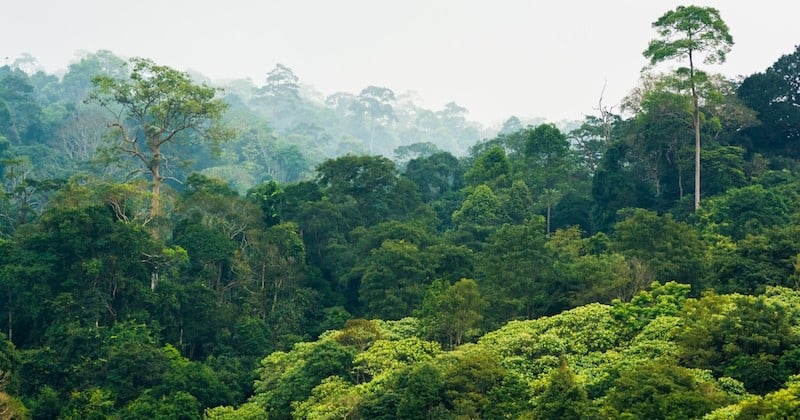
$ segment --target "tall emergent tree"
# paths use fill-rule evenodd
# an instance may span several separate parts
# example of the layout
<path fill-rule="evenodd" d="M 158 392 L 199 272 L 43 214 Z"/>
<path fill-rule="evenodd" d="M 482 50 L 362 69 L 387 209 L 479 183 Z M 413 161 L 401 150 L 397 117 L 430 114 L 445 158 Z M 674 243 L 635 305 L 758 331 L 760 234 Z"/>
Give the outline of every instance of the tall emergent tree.
<path fill-rule="evenodd" d="M 695 134 L 695 210 L 700 206 L 700 118 L 698 84 L 707 76 L 695 68 L 695 61 L 698 54 L 705 54 L 704 64 L 723 63 L 733 44 L 733 40 L 727 25 L 721 18 L 718 10 L 710 7 L 686 6 L 679 6 L 674 10 L 668 11 L 652 24 L 661 38 L 651 41 L 643 54 L 654 64 L 665 61 L 675 59 L 688 61 L 688 67 L 682 67 L 677 70 L 678 75 L 685 77 L 689 85 L 693 102 L 693 123 Z"/>
<path fill-rule="evenodd" d="M 219 90 L 205 85 L 199 85 L 192 81 L 189 75 L 166 66 L 161 66 L 148 59 L 134 57 L 130 62 L 132 69 L 128 79 L 115 79 L 106 75 L 97 76 L 92 81 L 96 88 L 90 97 L 112 113 L 115 119 L 108 124 L 118 136 L 117 150 L 140 161 L 142 167 L 135 171 L 150 175 L 152 184 L 151 216 L 158 216 L 161 212 L 160 194 L 161 184 L 168 178 L 170 156 L 165 150 L 167 145 L 198 139 L 220 141 L 230 134 L 220 126 L 220 120 L 227 105 L 222 99 L 215 97 Z"/>

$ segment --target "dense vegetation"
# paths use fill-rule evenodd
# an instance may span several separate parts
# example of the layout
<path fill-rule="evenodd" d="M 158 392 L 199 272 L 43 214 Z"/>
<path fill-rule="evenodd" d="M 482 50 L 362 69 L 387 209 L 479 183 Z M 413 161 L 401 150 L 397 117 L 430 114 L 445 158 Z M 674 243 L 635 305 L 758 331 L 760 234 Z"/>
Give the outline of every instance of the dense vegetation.
<path fill-rule="evenodd" d="M 425 110 L 385 88 L 370 86 L 357 95 L 342 92 L 320 100 L 286 67 L 278 64 L 261 87 L 237 80 L 217 90 L 202 79 L 143 59 L 123 60 L 104 50 L 84 57 L 61 76 L 23 71 L 24 65 L 0 67 L 0 292 L 0 417 L 21 418 L 457 418 L 792 418 L 800 410 L 800 47 L 761 72 L 736 81 L 700 72 L 645 73 L 619 115 L 604 106 L 566 133 L 552 124 L 527 125 L 512 116 L 498 134 L 480 141 L 480 127 L 465 120 L 465 110 L 453 103 L 438 111 Z M 670 58 L 668 46 L 666 41 L 649 47 L 652 58 Z M 709 11 L 692 7 L 658 23 Z"/>

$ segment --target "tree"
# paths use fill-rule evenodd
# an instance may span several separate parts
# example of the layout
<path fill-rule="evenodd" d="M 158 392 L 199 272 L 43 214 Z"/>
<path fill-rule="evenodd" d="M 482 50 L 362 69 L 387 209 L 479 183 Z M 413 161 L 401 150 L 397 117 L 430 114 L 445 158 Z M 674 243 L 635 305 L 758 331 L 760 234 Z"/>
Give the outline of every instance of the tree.
<path fill-rule="evenodd" d="M 650 187 L 640 174 L 636 171 L 637 161 L 631 145 L 619 140 L 608 147 L 592 180 L 593 220 L 598 229 L 602 231 L 610 231 L 617 220 L 618 211 L 625 208 L 651 208 L 653 201 L 653 195 Z"/>
<path fill-rule="evenodd" d="M 15 385 L 16 377 L 16 370 L 19 365 L 19 356 L 16 349 L 11 341 L 7 339 L 6 335 L 0 332 L 0 392 L 5 391 L 9 388 L 9 384 Z"/>
<path fill-rule="evenodd" d="M 543 124 L 524 132 L 525 141 L 524 152 L 530 175 L 532 187 L 538 194 L 540 201 L 544 203 L 546 210 L 546 233 L 551 233 L 551 212 L 552 208 L 562 196 L 564 190 L 568 188 L 570 183 L 568 178 L 574 170 L 572 166 L 573 158 L 567 138 L 554 124 Z"/>
<path fill-rule="evenodd" d="M 127 73 L 125 67 L 125 61 L 107 50 L 98 50 L 98 51 L 81 56 L 79 61 L 70 64 L 62 79 L 61 85 L 62 93 L 62 99 L 68 102 L 74 103 L 78 103 L 86 99 L 92 88 L 92 79 L 99 75 L 106 75 L 117 78 L 124 78 Z"/>
<path fill-rule="evenodd" d="M 387 88 L 373 86 L 369 86 L 361 91 L 356 100 L 349 107 L 350 111 L 361 117 L 369 119 L 369 153 L 373 154 L 373 149 L 376 125 L 382 125 L 397 119 L 394 114 L 393 104 L 395 100 L 395 93 L 391 90 Z"/>
<path fill-rule="evenodd" d="M 794 52 L 783 56 L 764 72 L 751 75 L 744 80 L 739 87 L 737 93 L 744 103 L 755 111 L 761 124 L 750 126 L 746 131 L 751 143 L 749 148 L 751 153 L 756 152 L 772 155 L 784 154 L 795 159 L 800 157 L 800 65 L 800 46 L 797 46 Z"/>
<path fill-rule="evenodd" d="M 494 146 L 477 156 L 469 169 L 463 176 L 469 185 L 474 186 L 485 184 L 493 188 L 504 188 L 510 186 L 512 168 L 511 163 L 504 149 L 499 146 Z"/>
<path fill-rule="evenodd" d="M 295 223 L 284 222 L 266 229 L 262 239 L 264 250 L 258 254 L 260 265 L 259 269 L 260 283 L 260 290 L 271 290 L 271 301 L 268 313 L 274 313 L 279 303 L 279 298 L 291 298 L 302 284 L 304 277 L 306 250 Z M 271 279 L 271 284 L 265 284 L 267 279 Z"/>
<path fill-rule="evenodd" d="M 710 7 L 686 6 L 678 6 L 675 10 L 667 12 L 652 24 L 661 38 L 652 40 L 643 54 L 654 64 L 669 60 L 687 58 L 689 67 L 678 68 L 678 74 L 688 78 L 693 104 L 693 123 L 695 134 L 695 209 L 700 207 L 700 156 L 701 152 L 699 95 L 697 87 L 698 82 L 706 78 L 705 74 L 695 68 L 695 55 L 699 53 L 707 53 L 704 62 L 708 64 L 724 62 L 733 44 L 733 39 L 726 24 L 721 18 L 717 10 Z"/>
<path fill-rule="evenodd" d="M 357 212 L 341 213 L 351 220 L 355 220 L 361 224 L 373 224 L 384 220 L 393 215 L 400 215 L 409 214 L 419 199 L 412 197 L 404 197 L 400 195 L 402 186 L 395 165 L 387 158 L 380 156 L 359 156 L 348 155 L 333 159 L 326 160 L 317 167 L 317 183 L 330 201 L 334 203 L 355 203 Z M 402 200 L 408 198 L 405 202 L 392 202 L 392 200 Z"/>
<path fill-rule="evenodd" d="M 696 231 L 688 224 L 674 220 L 670 214 L 662 215 L 643 209 L 635 209 L 623 220 L 615 224 L 614 229 L 615 234 L 611 249 L 628 257 L 638 259 L 644 262 L 659 276 L 658 280 L 668 281 L 675 280 L 695 286 L 702 286 L 706 263 L 703 253 L 705 246 Z"/>
<path fill-rule="evenodd" d="M 379 248 L 374 249 L 354 271 L 352 275 L 357 278 L 360 273 L 360 280 L 359 297 L 366 309 L 367 314 L 383 319 L 400 319 L 410 315 L 413 308 L 417 306 L 422 302 L 423 292 L 430 276 L 430 269 L 425 264 L 423 252 L 414 244 L 399 240 L 388 239 L 384 241 Z"/>
<path fill-rule="evenodd" d="M 623 371 L 606 397 L 606 403 L 602 413 L 604 418 L 670 419 L 683 418 L 699 418 L 704 414 L 726 404 L 728 399 L 724 392 L 718 388 L 714 382 L 698 380 L 690 369 L 675 365 L 668 360 L 656 360 L 648 363 Z"/>
<path fill-rule="evenodd" d="M 741 381 L 749 392 L 762 395 L 780 388 L 797 369 L 800 359 L 798 348 L 800 337 L 794 327 L 798 316 L 796 292 L 781 288 L 775 288 L 767 292 L 775 296 L 714 295 L 709 293 L 699 300 L 690 299 L 684 307 L 684 319 L 676 340 L 679 345 L 679 358 L 684 366 L 709 370 L 716 376 L 727 376 Z"/>
<path fill-rule="evenodd" d="M 729 188 L 725 193 L 708 200 L 708 206 L 698 213 L 700 220 L 710 231 L 731 237 L 734 241 L 740 241 L 751 235 L 754 236 L 762 234 L 765 230 L 770 228 L 784 226 L 788 223 L 791 212 L 790 199 L 775 188 L 765 189 L 760 183 L 741 188 Z"/>
<path fill-rule="evenodd" d="M 448 152 L 439 152 L 429 156 L 411 159 L 406 166 L 405 175 L 417 184 L 420 195 L 424 202 L 429 203 L 445 195 L 450 192 L 456 191 L 463 186 L 464 169 L 458 159 Z"/>
<path fill-rule="evenodd" d="M 487 238 L 486 245 L 478 258 L 479 264 L 476 268 L 481 292 L 489 305 L 485 315 L 490 324 L 499 324 L 512 319 L 527 319 L 561 310 L 566 297 L 558 290 L 552 274 L 552 258 L 545 246 L 546 238 L 543 218 L 535 216 L 522 225 L 503 225 Z"/>
<path fill-rule="evenodd" d="M 497 226 L 501 224 L 503 217 L 502 206 L 500 201 L 493 191 L 492 188 L 485 184 L 480 184 L 463 201 L 460 207 L 452 213 L 452 221 L 457 229 L 470 233 L 475 241 L 482 242 Z M 472 244 L 477 247 L 478 244 Z"/>
<path fill-rule="evenodd" d="M 0 136 L 4 136 L 12 145 L 17 146 L 32 145 L 39 142 L 42 136 L 42 110 L 34 95 L 34 89 L 28 76 L 20 70 L 11 70 L 8 66 L 0 68 Z"/>
<path fill-rule="evenodd" d="M 219 90 L 194 83 L 187 73 L 178 71 L 166 66 L 161 66 L 148 59 L 134 58 L 129 61 L 133 68 L 128 80 L 117 79 L 104 75 L 93 78 L 95 89 L 90 98 L 97 101 L 114 116 L 109 125 L 118 136 L 117 150 L 136 159 L 143 167 L 133 172 L 145 173 L 151 177 L 152 189 L 151 215 L 156 216 L 161 215 L 161 184 L 170 177 L 170 160 L 173 156 L 165 149 L 170 145 L 191 140 L 194 133 L 201 138 L 214 141 L 224 140 L 231 134 L 220 126 L 220 119 L 227 106 L 220 98 L 215 98 Z"/>
<path fill-rule="evenodd" d="M 474 280 L 463 278 L 451 286 L 446 280 L 437 280 L 429 287 L 429 291 L 416 315 L 422 318 L 423 327 L 429 337 L 437 340 L 448 348 L 452 349 L 461 345 L 463 341 L 477 335 L 479 331 L 478 326 L 483 318 L 482 311 L 485 305 L 478 289 L 478 285 Z"/>
<path fill-rule="evenodd" d="M 605 150 L 611 142 L 612 121 L 606 121 L 597 117 L 587 115 L 579 127 L 569 132 L 569 138 L 577 153 L 578 160 L 583 169 L 590 174 L 594 174 L 599 165 Z M 619 116 L 615 116 L 615 123 L 619 120 Z"/>
<path fill-rule="evenodd" d="M 499 131 L 499 134 L 510 134 L 521 130 L 524 128 L 520 120 L 517 116 L 512 116 L 505 120 L 502 126 Z"/>
<path fill-rule="evenodd" d="M 672 91 L 669 80 L 665 79 L 656 84 L 655 88 L 644 93 L 641 102 L 641 112 L 635 117 L 633 151 L 637 157 L 642 170 L 642 177 L 648 180 L 653 186 L 657 202 L 672 203 L 684 196 L 684 170 L 691 168 L 690 163 L 692 150 L 684 140 L 691 135 L 692 117 L 690 99 L 684 95 Z"/>
<path fill-rule="evenodd" d="M 397 147 L 394 151 L 395 162 L 398 162 L 400 166 L 405 167 L 410 160 L 417 159 L 427 158 L 440 153 L 445 153 L 437 146 L 431 142 L 417 142 L 411 144 Z"/>
<path fill-rule="evenodd" d="M 520 414 L 529 408 L 529 388 L 523 376 L 506 368 L 502 360 L 493 352 L 477 346 L 469 346 L 452 352 L 447 353 L 440 358 L 438 365 L 441 366 L 442 384 L 447 408 L 451 407 L 455 419 L 478 419 L 519 418 Z M 431 416 L 431 418 L 448 418 L 443 416 Z"/>
<path fill-rule="evenodd" d="M 290 68 L 282 64 L 278 63 L 274 69 L 269 73 L 266 80 L 266 84 L 262 89 L 265 95 L 276 97 L 282 97 L 280 96 L 300 100 L 299 79 Z"/>
<path fill-rule="evenodd" d="M 559 368 L 553 370 L 548 377 L 545 390 L 537 399 L 533 417 L 543 419 L 585 419 L 590 414 L 589 401 L 586 391 L 576 379 L 574 374 L 567 364 L 565 358 L 561 357 Z"/>
<path fill-rule="evenodd" d="M 255 383 L 255 392 L 250 401 L 266 409 L 269 419 L 291 419 L 292 402 L 305 400 L 311 395 L 313 388 L 320 384 L 324 379 L 332 376 L 349 377 L 348 373 L 351 369 L 354 351 L 348 347 L 339 344 L 332 340 L 327 339 L 311 343 L 300 343 L 295 345 L 290 352 L 275 352 L 263 359 L 260 366 L 256 371 L 258 378 Z"/>
<path fill-rule="evenodd" d="M 253 102 L 254 103 L 260 102 L 270 107 L 271 124 L 278 128 L 288 128 L 292 123 L 292 114 L 296 114 L 301 104 L 302 100 L 299 84 L 299 79 L 290 68 L 282 64 L 278 63 L 273 70 L 268 73 L 265 85 L 259 89 Z"/>

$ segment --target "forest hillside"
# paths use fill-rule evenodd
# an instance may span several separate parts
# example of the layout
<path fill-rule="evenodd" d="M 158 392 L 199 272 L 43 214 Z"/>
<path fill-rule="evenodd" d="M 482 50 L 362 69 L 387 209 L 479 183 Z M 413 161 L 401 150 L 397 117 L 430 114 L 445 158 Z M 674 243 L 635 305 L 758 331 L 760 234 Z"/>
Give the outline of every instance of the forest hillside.
<path fill-rule="evenodd" d="M 662 28 L 701 16 L 714 22 L 700 44 L 656 38 L 644 52 L 656 64 L 672 60 L 681 67 L 663 74 L 648 68 L 619 109 L 604 107 L 571 126 L 509 118 L 498 133 L 491 133 L 465 118 L 466 110 L 455 103 L 430 111 L 382 86 L 319 98 L 283 64 L 267 73 L 263 86 L 236 80 L 222 86 L 144 58 L 123 59 L 106 50 L 88 54 L 59 76 L 6 64 L 0 74 L 0 417 L 27 419 L 251 418 L 255 419 L 390 418 L 794 418 L 800 416 L 800 47 L 783 55 L 763 71 L 734 80 L 702 72 L 703 60 L 684 60 L 702 52 L 721 62 L 733 42 L 713 9 L 690 7 L 669 12 L 653 25 Z"/>

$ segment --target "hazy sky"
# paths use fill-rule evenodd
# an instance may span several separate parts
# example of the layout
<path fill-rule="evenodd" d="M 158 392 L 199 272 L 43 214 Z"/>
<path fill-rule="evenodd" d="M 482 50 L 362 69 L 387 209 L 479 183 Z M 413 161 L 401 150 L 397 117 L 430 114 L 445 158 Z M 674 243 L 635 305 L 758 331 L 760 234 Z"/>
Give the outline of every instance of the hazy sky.
<path fill-rule="evenodd" d="M 655 34 L 650 24 L 666 11 L 684 3 L 717 8 L 729 26 L 736 44 L 724 65 L 708 69 L 734 77 L 764 70 L 783 54 L 790 53 L 800 41 L 800 2 L 796 0 L 729 0 L 684 2 L 668 0 L 483 0 L 261 0 L 4 0 L 0 21 L 0 64 L 10 63 L 23 53 L 31 53 L 48 72 L 66 68 L 80 50 L 93 52 L 104 48 L 124 57 L 142 56 L 182 70 L 194 69 L 212 78 L 250 78 L 259 86 L 277 62 L 289 66 L 305 82 L 325 94 L 341 91 L 356 93 L 368 85 L 386 86 L 398 93 L 414 90 L 426 107 L 438 109 L 451 100 L 470 110 L 469 118 L 488 124 L 500 122 L 509 116 L 544 117 L 550 120 L 577 119 L 592 113 L 606 82 L 605 105 L 616 104 L 635 85 L 645 61 L 641 54 Z"/>

